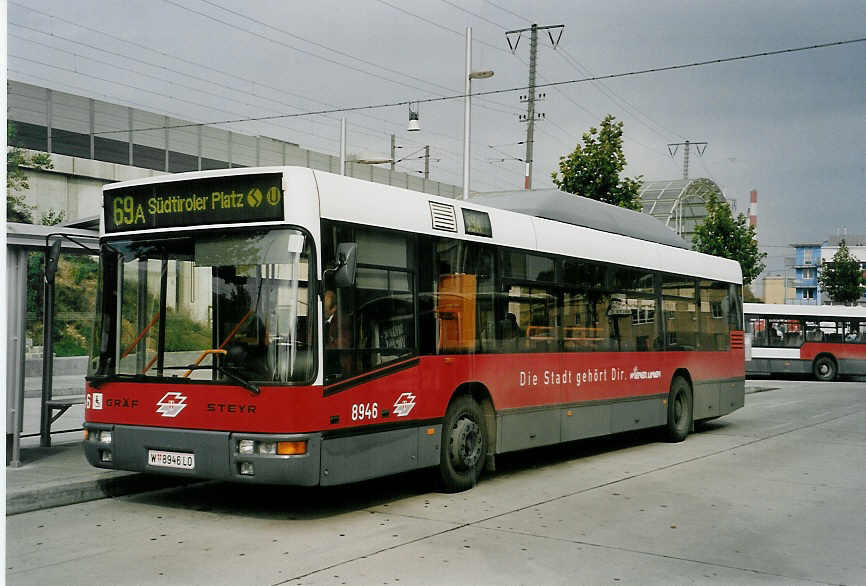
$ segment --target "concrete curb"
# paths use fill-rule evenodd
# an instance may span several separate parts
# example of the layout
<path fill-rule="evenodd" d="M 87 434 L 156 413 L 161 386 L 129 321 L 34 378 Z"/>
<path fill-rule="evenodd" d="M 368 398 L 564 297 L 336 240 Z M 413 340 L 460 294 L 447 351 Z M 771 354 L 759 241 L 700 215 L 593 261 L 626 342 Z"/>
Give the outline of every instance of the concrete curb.
<path fill-rule="evenodd" d="M 135 473 L 129 473 L 100 479 L 80 481 L 58 486 L 50 486 L 28 490 L 21 490 L 6 494 L 6 512 L 7 516 L 106 498 L 130 495 L 176 487 L 182 485 L 203 482 L 199 480 L 192 480 Z"/>

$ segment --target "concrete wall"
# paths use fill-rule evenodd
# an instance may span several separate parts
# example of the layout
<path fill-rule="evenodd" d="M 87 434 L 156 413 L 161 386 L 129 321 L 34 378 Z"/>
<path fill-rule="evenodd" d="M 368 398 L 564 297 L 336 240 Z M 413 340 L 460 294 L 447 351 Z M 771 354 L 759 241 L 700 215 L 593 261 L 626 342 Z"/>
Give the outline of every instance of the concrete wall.
<path fill-rule="evenodd" d="M 97 215 L 101 212 L 101 189 L 104 184 L 125 180 L 143 178 L 164 174 L 158 171 L 56 154 L 51 154 L 54 169 L 41 170 L 31 169 L 27 171 L 31 189 L 24 193 L 29 204 L 35 205 L 34 218 L 37 222 L 42 214 L 51 209 L 65 211 L 67 220 Z"/>
<path fill-rule="evenodd" d="M 16 128 L 14 145 L 52 154 L 55 169 L 29 172 L 31 188 L 26 194 L 27 202 L 37 206 L 33 217 L 37 221 L 49 209 L 64 210 L 68 220 L 97 215 L 100 208 L 100 188 L 104 183 L 147 177 L 163 173 L 247 166 L 298 165 L 336 173 L 340 171 L 338 156 L 305 149 L 295 143 L 266 136 L 251 136 L 173 118 L 160 114 L 10 80 L 7 87 L 7 118 Z M 462 187 L 425 179 L 417 175 L 375 166 L 349 163 L 346 170 L 349 176 L 383 184 L 392 185 L 432 194 L 454 197 L 462 196 Z"/>

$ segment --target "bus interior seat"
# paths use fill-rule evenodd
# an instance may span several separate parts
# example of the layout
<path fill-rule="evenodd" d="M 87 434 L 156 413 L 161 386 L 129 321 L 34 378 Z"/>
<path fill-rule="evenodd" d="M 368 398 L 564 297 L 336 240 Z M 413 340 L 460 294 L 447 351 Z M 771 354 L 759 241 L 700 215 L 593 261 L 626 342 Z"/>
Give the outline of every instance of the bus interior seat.
<path fill-rule="evenodd" d="M 806 341 L 813 342 L 819 342 L 823 340 L 823 333 L 817 329 L 807 330 L 806 337 Z"/>
<path fill-rule="evenodd" d="M 802 342 L 802 336 L 801 332 L 787 332 L 784 336 L 784 345 L 788 347 L 799 347 Z"/>

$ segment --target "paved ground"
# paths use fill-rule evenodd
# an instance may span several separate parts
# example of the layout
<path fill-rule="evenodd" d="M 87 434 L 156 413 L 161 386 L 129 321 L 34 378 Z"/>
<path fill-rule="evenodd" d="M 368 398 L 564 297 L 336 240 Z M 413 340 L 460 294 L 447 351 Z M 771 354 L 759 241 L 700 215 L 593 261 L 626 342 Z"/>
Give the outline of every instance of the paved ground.
<path fill-rule="evenodd" d="M 667 444 L 641 433 L 521 453 L 498 459 L 498 471 L 464 494 L 431 492 L 428 475 L 413 474 L 331 489 L 244 486 L 209 483 L 20 514 L 7 518 L 7 581 L 17 584 L 81 583 L 146 584 L 437 584 L 441 583 L 498 584 L 653 583 L 866 584 L 866 543 L 863 538 L 863 508 L 866 501 L 866 402 L 866 384 L 751 381 L 745 409 L 711 423 L 681 444 Z"/>
<path fill-rule="evenodd" d="M 23 438 L 21 442 L 20 467 L 6 467 L 6 510 L 8 515 L 126 494 L 178 485 L 177 480 L 118 471 L 109 471 L 92 467 L 85 459 L 81 445 L 83 434 L 81 430 L 84 414 L 84 405 L 74 405 L 52 427 L 56 430 L 75 430 L 68 433 L 52 434 L 52 447 L 40 448 L 38 436 Z M 40 399 L 27 397 L 24 406 L 23 434 L 39 434 Z"/>

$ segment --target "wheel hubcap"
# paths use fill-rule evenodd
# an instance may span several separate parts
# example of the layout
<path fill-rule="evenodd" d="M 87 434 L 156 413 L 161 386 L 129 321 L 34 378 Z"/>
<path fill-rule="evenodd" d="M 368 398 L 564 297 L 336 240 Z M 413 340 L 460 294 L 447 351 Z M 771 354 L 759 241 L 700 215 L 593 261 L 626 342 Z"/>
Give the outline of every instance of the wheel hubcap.
<path fill-rule="evenodd" d="M 481 430 L 477 423 L 470 419 L 464 418 L 460 418 L 455 424 L 452 429 L 450 439 L 450 459 L 455 468 L 465 470 L 472 469 L 478 462 L 481 457 L 482 445 Z"/>
<path fill-rule="evenodd" d="M 822 375 L 826 376 L 829 372 L 829 365 L 826 363 L 821 363 L 819 366 L 819 373 Z"/>

